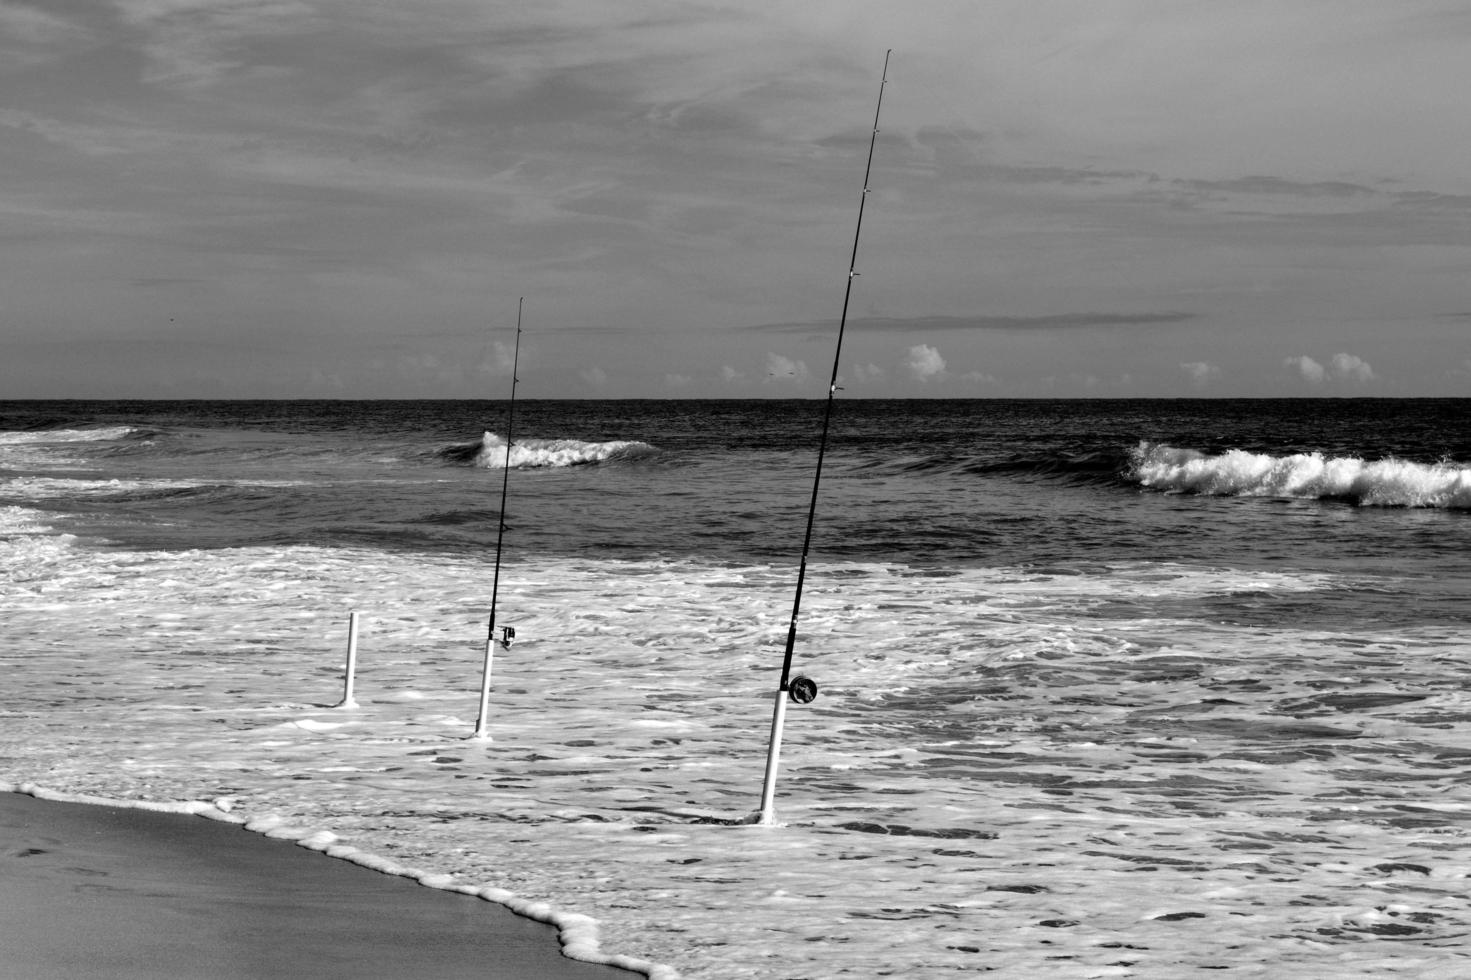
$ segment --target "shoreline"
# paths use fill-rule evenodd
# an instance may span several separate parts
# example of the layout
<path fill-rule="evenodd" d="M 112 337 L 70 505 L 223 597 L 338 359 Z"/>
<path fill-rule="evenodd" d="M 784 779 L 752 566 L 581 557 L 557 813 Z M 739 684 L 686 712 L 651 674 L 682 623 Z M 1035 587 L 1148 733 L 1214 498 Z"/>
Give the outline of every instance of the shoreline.
<path fill-rule="evenodd" d="M 169 980 L 209 976 L 215 980 L 250 980 L 270 976 L 312 976 L 321 980 L 423 976 L 535 980 L 617 980 L 645 975 L 615 966 L 570 959 L 558 950 L 558 929 L 471 894 L 432 887 L 245 829 L 241 824 L 120 804 L 44 799 L 23 791 L 0 792 L 0 931 L 7 937 L 0 961 L 5 970 L 38 979 L 104 975 L 117 980 Z"/>

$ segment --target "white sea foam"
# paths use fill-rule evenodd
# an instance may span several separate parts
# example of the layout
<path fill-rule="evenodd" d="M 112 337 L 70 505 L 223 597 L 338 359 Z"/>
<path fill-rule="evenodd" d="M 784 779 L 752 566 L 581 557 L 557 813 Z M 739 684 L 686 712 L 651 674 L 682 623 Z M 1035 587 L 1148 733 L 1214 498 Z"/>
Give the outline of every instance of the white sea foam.
<path fill-rule="evenodd" d="M 35 500 L 71 499 L 81 497 L 101 498 L 136 493 L 143 491 L 189 489 L 201 485 L 195 481 L 168 480 L 162 479 L 136 480 L 113 479 L 97 480 L 39 477 L 18 477 L 0 482 L 0 486 L 5 492 Z"/>
<path fill-rule="evenodd" d="M 134 427 L 116 426 L 91 429 L 61 429 L 14 432 L 0 431 L 0 445 L 21 445 L 113 441 L 125 438 L 137 431 Z"/>
<path fill-rule="evenodd" d="M 513 468 L 565 467 L 604 461 L 622 454 L 647 452 L 653 450 L 648 444 L 636 441 L 620 440 L 597 442 L 565 440 L 517 439 L 511 447 L 508 464 Z M 504 438 L 487 431 L 482 437 L 481 446 L 475 457 L 475 465 L 488 468 L 503 468 L 507 463 L 506 443 Z"/>
<path fill-rule="evenodd" d="M 1195 450 L 1145 442 L 1134 451 L 1130 477 L 1146 487 L 1167 491 L 1227 496 L 1256 496 L 1311 499 L 1341 499 L 1368 506 L 1471 508 L 1471 467 L 1453 463 L 1425 464 L 1392 459 L 1369 461 L 1351 457 L 1326 457 L 1318 452 L 1276 456 L 1233 450 L 1212 457 Z"/>
<path fill-rule="evenodd" d="M 77 454 L 89 444 L 123 439 L 139 431 L 133 427 L 117 426 L 93 429 L 44 430 L 17 432 L 0 432 L 0 465 L 21 469 L 40 470 L 64 468 L 73 469 L 91 466 L 93 462 Z"/>
<path fill-rule="evenodd" d="M 792 568 L 683 561 L 525 560 L 504 567 L 497 621 L 517 626 L 517 644 L 496 654 L 489 741 L 472 739 L 489 570 L 479 561 L 307 547 L 152 553 L 59 546 L 39 556 L 25 550 L 43 524 L 34 511 L 0 510 L 16 535 L 0 538 L 7 720 L 0 734 L 6 779 L 76 796 L 211 809 L 249 827 L 438 887 L 466 890 L 560 924 L 569 954 L 669 977 L 946 977 L 990 968 L 997 977 L 1214 976 L 1221 966 L 1249 976 L 1453 976 L 1464 967 L 1467 790 L 1460 765 L 1470 753 L 1471 644 L 1441 627 L 1332 630 L 1289 622 L 1231 622 L 1199 614 L 1199 603 L 1235 596 L 1318 596 L 1352 584 L 1333 576 L 1138 562 L 1076 569 L 971 569 L 944 575 L 888 564 L 815 565 L 809 575 L 796 668 L 821 683 L 818 701 L 790 709 L 775 829 L 738 825 L 757 804 L 772 694 L 789 610 Z M 362 611 L 355 708 L 338 708 L 348 611 Z"/>
<path fill-rule="evenodd" d="M 137 479 L 80 479 L 30 476 L 0 480 L 0 490 L 30 500 L 74 499 L 83 497 L 100 499 L 144 493 L 195 489 L 209 485 L 222 485 L 236 487 L 266 487 L 283 488 L 309 485 L 305 480 L 233 479 L 207 484 L 194 480 L 159 478 Z"/>

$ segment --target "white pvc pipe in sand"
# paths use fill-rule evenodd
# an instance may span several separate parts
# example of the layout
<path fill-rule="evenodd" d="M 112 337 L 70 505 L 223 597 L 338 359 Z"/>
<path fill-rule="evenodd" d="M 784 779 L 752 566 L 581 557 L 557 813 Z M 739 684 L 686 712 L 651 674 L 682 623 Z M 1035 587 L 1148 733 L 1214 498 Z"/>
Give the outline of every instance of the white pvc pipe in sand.
<path fill-rule="evenodd" d="M 761 825 L 775 825 L 774 796 L 775 786 L 779 764 L 780 749 L 782 740 L 787 699 L 787 692 L 779 689 L 776 693 L 775 698 L 768 755 L 763 783 L 761 803 L 756 822 Z"/>
<path fill-rule="evenodd" d="M 358 625 L 359 614 L 352 611 L 349 615 L 349 635 L 344 674 L 344 691 L 343 700 L 335 707 L 344 708 L 353 708 L 358 707 L 353 697 L 357 659 Z"/>
<path fill-rule="evenodd" d="M 494 630 L 492 626 L 487 632 L 484 656 L 483 672 L 478 715 L 473 737 L 480 739 L 489 739 L 488 728 L 488 710 L 492 676 L 493 654 L 495 645 Z"/>

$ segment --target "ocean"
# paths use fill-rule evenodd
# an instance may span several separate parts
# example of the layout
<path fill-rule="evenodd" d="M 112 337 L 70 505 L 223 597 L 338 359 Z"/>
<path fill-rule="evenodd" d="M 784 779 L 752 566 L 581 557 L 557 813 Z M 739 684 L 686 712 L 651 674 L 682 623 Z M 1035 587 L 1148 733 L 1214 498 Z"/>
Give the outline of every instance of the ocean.
<path fill-rule="evenodd" d="M 518 401 L 506 471 L 506 402 L 0 402 L 1 787 L 194 810 L 558 921 L 574 955 L 631 967 L 656 978 L 1093 977 L 1446 978 L 1471 976 L 1471 425 L 1471 400 L 848 401 L 838 398 L 824 469 L 792 669 L 818 683 L 817 700 L 788 707 L 774 826 L 753 826 L 812 485 L 823 401 Z M 486 739 L 474 739 L 503 484 L 508 492 L 496 616 L 517 638 L 496 653 Z M 349 614 L 359 617 L 354 706 L 342 707 Z"/>

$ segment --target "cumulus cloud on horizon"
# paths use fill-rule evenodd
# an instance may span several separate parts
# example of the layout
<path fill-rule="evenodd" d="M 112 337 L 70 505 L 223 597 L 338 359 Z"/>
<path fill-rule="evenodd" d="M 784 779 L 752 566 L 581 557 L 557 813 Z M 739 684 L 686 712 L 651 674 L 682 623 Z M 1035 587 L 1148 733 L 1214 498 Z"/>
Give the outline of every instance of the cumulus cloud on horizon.
<path fill-rule="evenodd" d="M 1362 383 L 1377 380 L 1371 364 L 1356 355 L 1342 352 L 1334 355 L 1326 366 L 1307 355 L 1290 356 L 1284 359 L 1284 365 L 1294 370 L 1307 382 L 1314 385 L 1320 384 L 1330 379 Z"/>
<path fill-rule="evenodd" d="M 766 355 L 766 362 L 768 381 L 785 382 L 803 382 L 809 378 L 810 374 L 805 362 L 769 351 Z"/>
<path fill-rule="evenodd" d="M 1221 368 L 1204 361 L 1182 362 L 1179 366 L 1191 379 L 1196 386 L 1204 386 L 1221 375 Z"/>
<path fill-rule="evenodd" d="M 1284 365 L 1295 370 L 1305 380 L 1312 384 L 1320 384 L 1326 379 L 1326 371 L 1323 365 L 1307 355 L 1285 357 Z"/>
<path fill-rule="evenodd" d="M 907 355 L 906 365 L 914 378 L 922 383 L 926 383 L 930 380 L 944 374 L 946 365 L 938 350 L 928 345 L 920 344 L 910 348 Z"/>
<path fill-rule="evenodd" d="M 1372 368 L 1367 362 L 1357 356 L 1345 353 L 1337 353 L 1332 359 L 1331 363 L 1333 372 L 1336 377 L 1364 382 L 1371 381 L 1376 377 Z"/>

